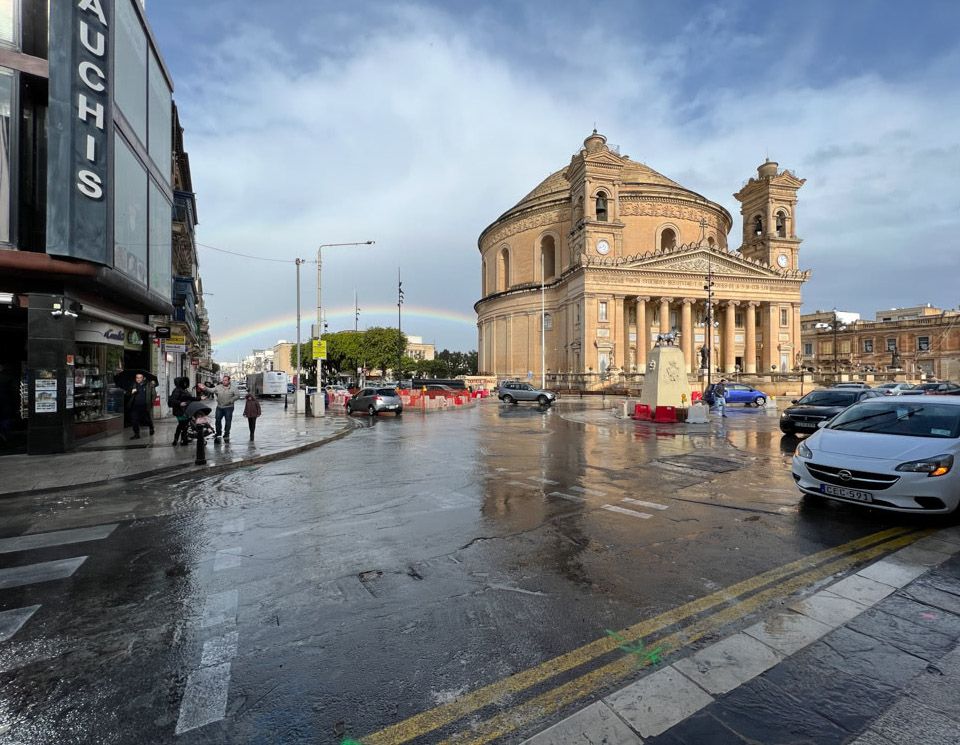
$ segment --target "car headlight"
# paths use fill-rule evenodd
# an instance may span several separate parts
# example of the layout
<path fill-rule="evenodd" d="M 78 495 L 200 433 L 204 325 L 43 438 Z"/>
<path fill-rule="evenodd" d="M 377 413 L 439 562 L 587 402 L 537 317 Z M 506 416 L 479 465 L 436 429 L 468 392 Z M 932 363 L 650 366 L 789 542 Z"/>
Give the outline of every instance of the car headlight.
<path fill-rule="evenodd" d="M 812 451 L 810 449 L 804 442 L 800 442 L 796 450 L 795 454 L 799 457 L 808 459 L 813 457 Z"/>
<path fill-rule="evenodd" d="M 902 472 L 914 472 L 925 473 L 931 477 L 943 476 L 951 470 L 954 459 L 952 455 L 945 454 L 926 459 L 903 463 L 897 466 L 895 470 Z"/>

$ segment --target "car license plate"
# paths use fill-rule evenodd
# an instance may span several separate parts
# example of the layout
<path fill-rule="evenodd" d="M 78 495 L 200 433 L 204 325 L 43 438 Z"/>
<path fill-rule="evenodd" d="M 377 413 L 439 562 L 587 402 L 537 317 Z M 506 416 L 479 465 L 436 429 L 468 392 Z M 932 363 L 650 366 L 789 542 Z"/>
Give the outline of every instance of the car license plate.
<path fill-rule="evenodd" d="M 815 428 L 817 423 L 815 422 L 797 422 L 795 426 L 802 428 Z"/>
<path fill-rule="evenodd" d="M 872 493 L 859 490 L 825 484 L 820 484 L 820 490 L 823 494 L 864 502 L 872 502 Z"/>

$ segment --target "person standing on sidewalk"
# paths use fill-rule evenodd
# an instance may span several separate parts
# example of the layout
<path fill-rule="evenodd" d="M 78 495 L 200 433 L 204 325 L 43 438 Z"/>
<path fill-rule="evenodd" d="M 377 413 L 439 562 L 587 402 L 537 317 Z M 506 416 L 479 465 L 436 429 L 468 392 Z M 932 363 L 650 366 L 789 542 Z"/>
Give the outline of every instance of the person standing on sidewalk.
<path fill-rule="evenodd" d="M 149 432 L 152 436 L 155 431 L 150 412 L 152 408 L 155 394 L 155 385 L 152 380 L 147 380 L 142 373 L 136 373 L 135 378 L 135 386 L 130 390 L 131 396 L 130 404 L 131 410 L 131 421 L 134 434 L 131 439 L 140 439 L 141 422 L 149 426 Z"/>
<path fill-rule="evenodd" d="M 714 394 L 716 406 L 722 417 L 726 417 L 727 416 L 725 411 L 727 390 L 726 387 L 727 381 L 725 378 L 721 378 L 720 382 L 716 386 L 714 390 Z"/>
<path fill-rule="evenodd" d="M 244 407 L 243 416 L 247 418 L 250 436 L 250 441 L 254 441 L 257 418 L 262 414 L 261 405 L 254 394 L 251 392 L 247 394 Z"/>
<path fill-rule="evenodd" d="M 215 434 L 214 438 L 215 442 L 220 440 L 222 431 L 224 441 L 229 443 L 232 418 L 234 411 L 234 403 L 242 396 L 231 387 L 231 379 L 229 375 L 225 375 L 220 383 L 213 388 L 213 395 L 216 401 Z M 221 427 L 225 419 L 225 425 L 221 431 Z"/>
<path fill-rule="evenodd" d="M 176 418 L 178 423 L 173 439 L 172 445 L 176 446 L 179 442 L 183 445 L 188 445 L 188 437 L 189 419 L 186 415 L 186 408 L 188 404 L 199 399 L 191 395 L 189 391 L 189 379 L 185 377 L 179 377 L 174 380 L 174 389 L 169 396 L 168 403 Z"/>

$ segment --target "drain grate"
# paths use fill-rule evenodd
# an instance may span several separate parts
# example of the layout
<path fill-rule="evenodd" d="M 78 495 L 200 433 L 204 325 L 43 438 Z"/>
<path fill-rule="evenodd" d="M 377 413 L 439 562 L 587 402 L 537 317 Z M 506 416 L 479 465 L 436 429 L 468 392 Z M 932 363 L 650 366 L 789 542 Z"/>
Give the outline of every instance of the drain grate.
<path fill-rule="evenodd" d="M 659 458 L 657 462 L 678 467 L 687 468 L 716 473 L 724 473 L 741 469 L 744 464 L 738 461 L 714 456 L 708 456 L 693 453 L 689 454 Z"/>

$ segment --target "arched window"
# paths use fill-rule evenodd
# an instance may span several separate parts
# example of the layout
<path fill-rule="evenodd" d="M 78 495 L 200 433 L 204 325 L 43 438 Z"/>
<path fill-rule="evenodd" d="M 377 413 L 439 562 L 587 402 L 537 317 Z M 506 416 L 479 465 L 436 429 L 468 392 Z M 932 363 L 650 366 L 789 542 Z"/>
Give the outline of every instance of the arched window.
<path fill-rule="evenodd" d="M 660 244 L 659 248 L 662 250 L 672 249 L 676 247 L 677 239 L 675 231 L 671 228 L 665 228 L 661 233 L 660 240 Z"/>
<path fill-rule="evenodd" d="M 785 211 L 778 211 L 776 215 L 776 232 L 778 237 L 786 237 L 787 234 L 786 229 L 787 217 Z"/>
<path fill-rule="evenodd" d="M 481 278 L 482 286 L 482 290 L 481 294 L 484 298 L 487 294 L 487 286 L 488 282 L 487 277 L 487 263 L 485 259 L 482 263 L 482 274 Z"/>
<path fill-rule="evenodd" d="M 603 192 L 598 192 L 596 199 L 596 219 L 599 221 L 608 221 L 607 195 Z"/>
<path fill-rule="evenodd" d="M 510 257 L 508 248 L 504 246 L 499 253 L 497 271 L 497 291 L 503 291 L 509 288 L 510 284 Z"/>
<path fill-rule="evenodd" d="M 556 250 L 554 236 L 543 236 L 540 246 L 542 263 L 543 281 L 553 278 L 556 274 Z"/>
<path fill-rule="evenodd" d="M 708 239 L 708 246 L 712 248 L 713 247 L 715 247 L 715 240 L 713 236 L 709 236 Z"/>
<path fill-rule="evenodd" d="M 757 215 L 754 219 L 754 236 L 763 236 L 763 223 L 761 215 Z"/>

